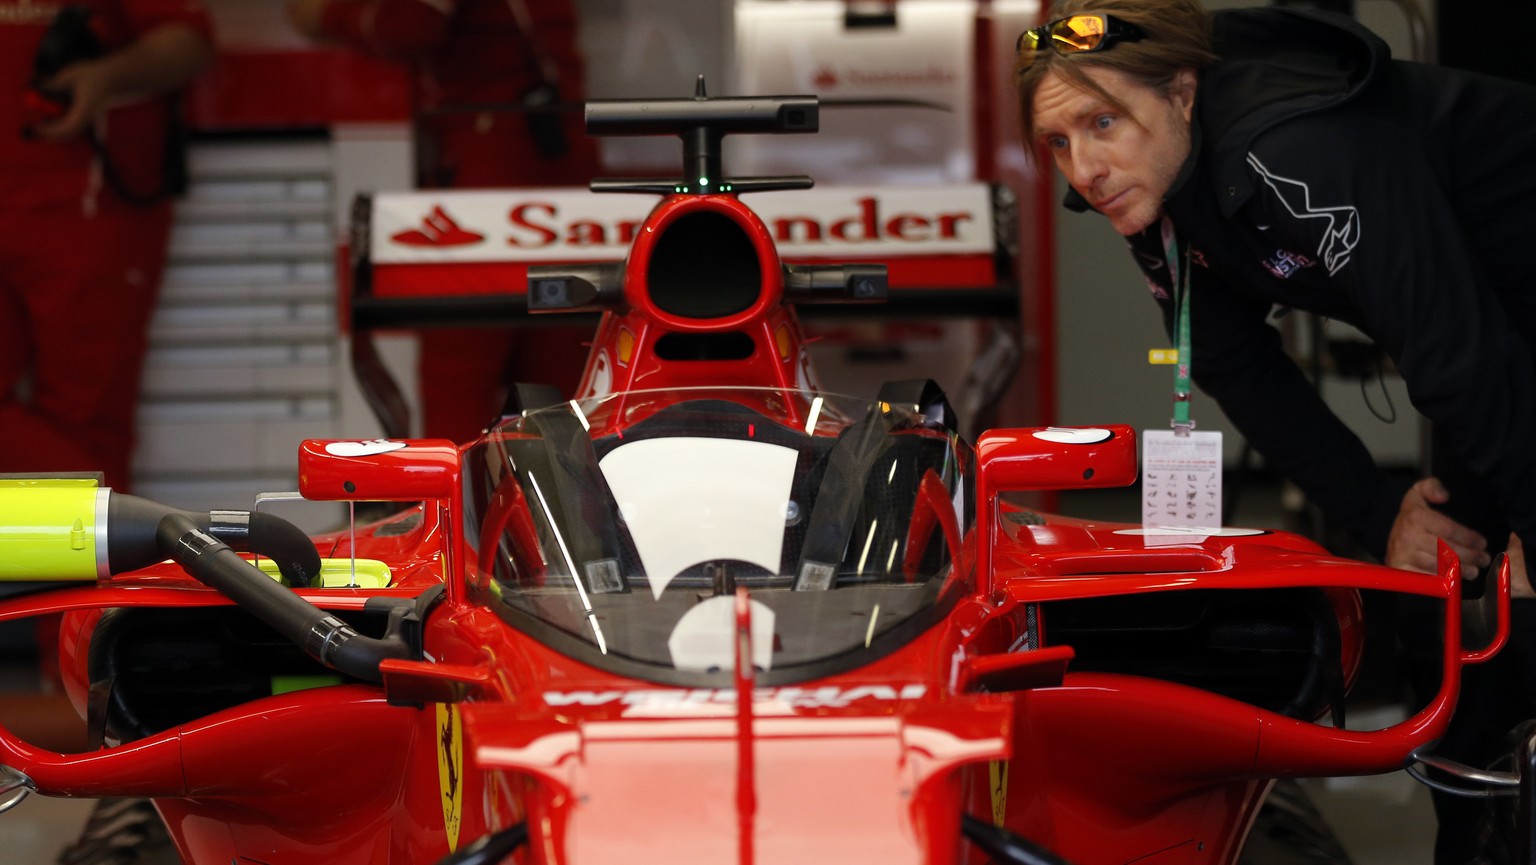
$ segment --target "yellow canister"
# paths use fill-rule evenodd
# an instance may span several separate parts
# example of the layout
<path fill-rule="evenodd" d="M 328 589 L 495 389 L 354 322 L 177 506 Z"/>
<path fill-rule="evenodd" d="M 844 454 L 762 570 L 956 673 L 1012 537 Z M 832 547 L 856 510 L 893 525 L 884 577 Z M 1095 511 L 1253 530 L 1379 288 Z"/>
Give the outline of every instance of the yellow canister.
<path fill-rule="evenodd" d="M 86 581 L 106 575 L 105 539 L 98 526 L 105 518 L 108 490 L 94 477 L 67 478 L 0 476 L 0 581 Z"/>

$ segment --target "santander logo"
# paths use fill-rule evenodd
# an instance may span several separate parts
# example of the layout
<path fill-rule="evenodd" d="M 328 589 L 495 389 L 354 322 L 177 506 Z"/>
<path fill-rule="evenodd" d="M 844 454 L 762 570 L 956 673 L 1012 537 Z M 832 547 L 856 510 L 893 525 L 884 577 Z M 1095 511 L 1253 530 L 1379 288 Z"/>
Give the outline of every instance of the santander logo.
<path fill-rule="evenodd" d="M 477 243 L 484 241 L 484 235 L 463 229 L 438 204 L 421 222 L 421 228 L 404 230 L 391 236 L 392 241 L 409 246 L 424 246 L 435 247 L 460 246 Z"/>
<path fill-rule="evenodd" d="M 374 263 L 549 261 L 618 259 L 647 227 L 655 201 L 637 196 L 596 196 L 583 189 L 475 190 L 375 195 L 371 221 L 372 254 Z M 925 187 L 828 187 L 790 192 L 750 193 L 743 197 L 759 218 L 782 255 L 792 257 L 990 254 L 995 244 L 992 189 L 984 183 Z"/>
<path fill-rule="evenodd" d="M 820 215 L 812 211 L 763 215 L 764 221 L 777 244 L 840 245 L 885 241 L 910 242 L 955 240 L 965 225 L 976 220 L 976 212 L 969 210 L 926 212 L 905 209 L 894 212 L 883 211 L 880 200 L 872 195 L 854 200 L 855 211 Z M 583 247 L 630 244 L 642 224 L 643 220 L 621 219 L 608 222 L 587 218 L 563 220 L 558 206 L 552 202 L 530 201 L 511 208 L 508 217 L 511 229 L 506 241 L 508 245 L 521 248 Z"/>

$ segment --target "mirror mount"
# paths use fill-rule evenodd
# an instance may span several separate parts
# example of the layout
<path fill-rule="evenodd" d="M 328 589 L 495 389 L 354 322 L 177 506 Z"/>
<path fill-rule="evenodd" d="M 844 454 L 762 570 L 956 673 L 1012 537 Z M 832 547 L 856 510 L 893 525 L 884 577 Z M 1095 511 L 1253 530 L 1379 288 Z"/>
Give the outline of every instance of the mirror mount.
<path fill-rule="evenodd" d="M 1133 426 L 1121 424 L 1092 427 L 1037 427 L 993 429 L 979 435 L 975 447 L 977 462 L 978 574 L 990 574 L 994 546 L 1000 534 L 998 504 L 1001 493 L 1121 487 L 1134 483 L 1138 476 L 1136 435 Z"/>

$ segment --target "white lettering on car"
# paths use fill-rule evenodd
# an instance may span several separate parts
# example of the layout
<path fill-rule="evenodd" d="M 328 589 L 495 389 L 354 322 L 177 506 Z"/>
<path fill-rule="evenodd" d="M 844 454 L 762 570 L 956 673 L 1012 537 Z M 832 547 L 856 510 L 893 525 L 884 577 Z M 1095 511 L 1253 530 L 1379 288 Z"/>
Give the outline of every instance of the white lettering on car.
<path fill-rule="evenodd" d="M 621 705 L 653 712 L 660 709 L 705 705 L 735 705 L 738 693 L 733 689 L 641 689 L 637 690 L 573 691 L 548 691 L 543 694 L 545 702 L 552 707 Z M 795 708 L 840 708 L 863 700 L 884 701 L 913 700 L 921 698 L 927 690 L 923 684 L 909 684 L 897 687 L 888 685 L 864 685 L 845 688 L 834 686 L 811 688 L 786 687 L 753 690 L 753 701 L 779 703 Z"/>

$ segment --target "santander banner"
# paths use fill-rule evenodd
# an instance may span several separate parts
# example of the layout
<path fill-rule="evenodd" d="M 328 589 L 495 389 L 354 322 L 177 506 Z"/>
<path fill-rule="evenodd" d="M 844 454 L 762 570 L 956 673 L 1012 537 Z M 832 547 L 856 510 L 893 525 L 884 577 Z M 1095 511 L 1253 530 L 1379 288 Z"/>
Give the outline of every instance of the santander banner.
<path fill-rule="evenodd" d="M 370 230 L 371 258 L 374 264 L 440 263 L 555 262 L 622 259 L 657 199 L 644 194 L 595 194 L 581 187 L 384 193 L 374 194 Z M 995 244 L 991 189 L 983 183 L 934 186 L 882 186 L 832 187 L 742 195 L 769 229 L 783 259 L 884 259 L 918 256 L 991 254 Z"/>

